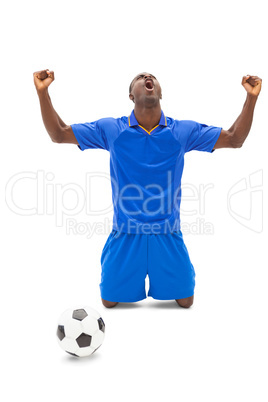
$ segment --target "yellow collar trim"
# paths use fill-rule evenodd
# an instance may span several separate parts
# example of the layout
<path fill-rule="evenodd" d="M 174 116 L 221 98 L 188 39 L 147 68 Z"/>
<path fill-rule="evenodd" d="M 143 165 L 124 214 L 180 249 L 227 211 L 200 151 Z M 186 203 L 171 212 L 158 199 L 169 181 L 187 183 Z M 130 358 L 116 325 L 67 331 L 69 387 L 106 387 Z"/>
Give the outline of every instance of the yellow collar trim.
<path fill-rule="evenodd" d="M 148 131 L 146 129 L 140 125 L 138 126 L 140 127 L 150 135 L 153 130 L 159 126 L 160 125 L 155 126 L 152 130 Z"/>

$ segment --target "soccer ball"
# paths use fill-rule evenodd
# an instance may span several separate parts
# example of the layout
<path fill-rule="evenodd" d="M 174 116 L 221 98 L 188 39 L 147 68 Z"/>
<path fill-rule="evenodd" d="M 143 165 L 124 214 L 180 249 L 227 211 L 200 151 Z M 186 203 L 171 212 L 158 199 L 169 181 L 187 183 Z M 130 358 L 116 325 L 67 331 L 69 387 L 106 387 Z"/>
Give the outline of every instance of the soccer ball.
<path fill-rule="evenodd" d="M 77 357 L 84 357 L 92 354 L 100 347 L 104 340 L 105 326 L 104 322 L 99 313 L 90 307 L 86 306 L 76 310 L 70 309 L 66 310 L 59 318 L 57 330 L 57 336 L 59 344 L 66 352 Z"/>

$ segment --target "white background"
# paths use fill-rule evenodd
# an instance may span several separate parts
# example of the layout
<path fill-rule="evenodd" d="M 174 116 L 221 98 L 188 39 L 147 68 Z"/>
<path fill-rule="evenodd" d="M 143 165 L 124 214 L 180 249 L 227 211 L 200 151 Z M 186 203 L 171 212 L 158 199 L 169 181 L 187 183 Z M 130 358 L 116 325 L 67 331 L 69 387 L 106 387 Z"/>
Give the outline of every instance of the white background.
<path fill-rule="evenodd" d="M 185 402 L 200 401 L 250 401 L 267 399 L 267 289 L 267 223 L 263 209 L 266 197 L 267 157 L 267 23 L 265 2 L 261 1 L 145 1 L 36 1 L 8 2 L 1 7 L 1 195 L 1 339 L 2 393 L 6 402 L 18 400 L 36 401 L 113 400 L 120 402 L 178 400 Z M 133 76 L 147 70 L 158 78 L 163 90 L 162 109 L 166 115 L 178 119 L 188 119 L 229 129 L 241 111 L 247 94 L 241 84 L 242 76 L 247 74 L 258 75 L 263 79 L 262 91 L 257 103 L 251 131 L 242 149 L 219 149 L 212 154 L 194 151 L 186 155 L 183 183 L 198 190 L 200 185 L 212 186 L 206 194 L 204 211 L 199 210 L 200 198 L 182 201 L 182 208 L 192 214 L 182 213 L 182 222 L 193 224 L 184 238 L 196 271 L 195 304 L 188 310 L 180 309 L 174 301 L 158 301 L 151 298 L 132 304 L 122 304 L 109 310 L 102 306 L 99 292 L 101 252 L 110 230 L 89 233 L 67 231 L 67 219 L 73 219 L 73 223 L 101 224 L 112 219 L 112 210 L 96 215 L 89 215 L 85 209 L 63 217 L 62 225 L 57 224 L 61 213 L 76 207 L 77 199 L 74 188 L 80 188 L 85 193 L 86 173 L 109 174 L 109 152 L 97 149 L 82 152 L 73 144 L 53 144 L 44 128 L 37 95 L 33 82 L 33 72 L 47 68 L 55 71 L 55 80 L 49 88 L 53 106 L 66 124 L 81 123 L 104 117 L 119 117 L 130 114 L 134 105 L 128 98 L 128 88 Z M 106 324 L 106 337 L 102 346 L 91 358 L 78 360 L 66 354 L 58 347 L 55 335 L 58 318 L 65 309 L 86 304 L 99 311 Z M 93 208 L 111 204 L 110 181 L 102 179 L 89 190 Z M 212 226 L 213 234 L 206 234 L 194 226 L 201 219 Z M 236 190 L 231 200 L 232 215 L 228 207 L 228 195 L 231 188 L 241 185 L 242 191 Z"/>

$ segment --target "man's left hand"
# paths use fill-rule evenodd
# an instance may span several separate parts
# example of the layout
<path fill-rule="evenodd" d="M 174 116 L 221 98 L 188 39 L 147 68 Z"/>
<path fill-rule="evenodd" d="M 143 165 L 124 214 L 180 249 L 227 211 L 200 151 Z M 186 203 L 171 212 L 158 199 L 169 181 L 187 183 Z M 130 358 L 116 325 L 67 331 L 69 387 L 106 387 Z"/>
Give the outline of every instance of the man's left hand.
<path fill-rule="evenodd" d="M 256 96 L 256 98 L 259 94 L 261 90 L 262 83 L 262 79 L 256 76 L 255 76 L 248 75 L 243 77 L 242 82 L 243 87 L 244 87 L 249 95 Z"/>

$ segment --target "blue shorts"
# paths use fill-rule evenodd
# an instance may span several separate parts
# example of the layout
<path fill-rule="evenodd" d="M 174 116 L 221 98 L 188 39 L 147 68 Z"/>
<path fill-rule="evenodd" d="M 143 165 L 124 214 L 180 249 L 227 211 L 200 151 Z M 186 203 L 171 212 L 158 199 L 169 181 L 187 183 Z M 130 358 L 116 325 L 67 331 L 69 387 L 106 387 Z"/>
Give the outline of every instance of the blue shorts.
<path fill-rule="evenodd" d="M 101 264 L 102 268 L 100 285 L 101 297 L 105 300 L 113 302 L 134 302 L 142 300 L 146 298 L 145 283 L 145 279 L 148 274 L 150 287 L 147 295 L 155 299 L 162 300 L 166 300 L 179 299 L 189 297 L 194 294 L 195 280 L 195 272 L 186 247 L 184 243 L 181 231 L 177 231 L 166 234 L 135 234 L 119 232 L 114 229 L 109 235 L 103 248 L 101 256 Z"/>

